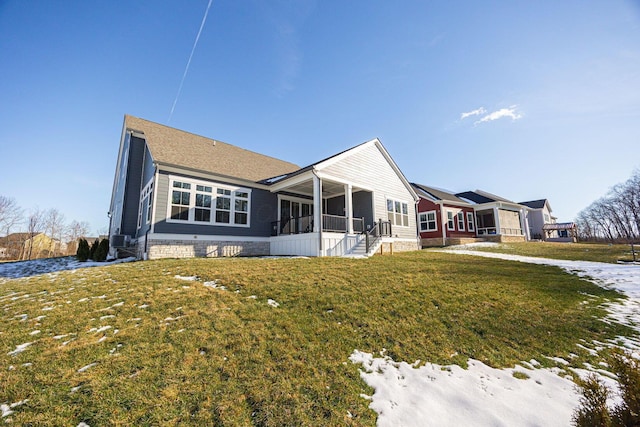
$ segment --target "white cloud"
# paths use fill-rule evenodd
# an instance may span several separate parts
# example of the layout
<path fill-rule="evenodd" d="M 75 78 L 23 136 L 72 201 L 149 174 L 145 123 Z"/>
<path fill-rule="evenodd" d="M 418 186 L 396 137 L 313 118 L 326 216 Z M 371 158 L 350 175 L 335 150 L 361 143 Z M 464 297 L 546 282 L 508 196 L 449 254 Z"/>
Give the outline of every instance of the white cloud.
<path fill-rule="evenodd" d="M 468 117 L 478 115 L 485 114 L 486 112 L 487 111 L 483 108 L 485 107 L 481 107 L 477 109 L 469 112 L 466 112 L 462 113 L 460 119 L 462 120 Z"/>
<path fill-rule="evenodd" d="M 484 116 L 482 118 L 475 122 L 475 124 L 497 120 L 504 117 L 511 117 L 513 121 L 518 120 L 524 116 L 516 111 L 517 106 L 515 105 L 508 108 L 503 108 L 499 110 L 495 111 Z"/>

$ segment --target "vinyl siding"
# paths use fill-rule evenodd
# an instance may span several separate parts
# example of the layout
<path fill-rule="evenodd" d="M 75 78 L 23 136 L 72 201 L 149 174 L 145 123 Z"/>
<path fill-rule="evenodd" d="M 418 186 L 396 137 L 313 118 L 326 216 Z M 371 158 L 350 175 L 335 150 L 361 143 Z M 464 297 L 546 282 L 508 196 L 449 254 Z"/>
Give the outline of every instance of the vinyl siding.
<path fill-rule="evenodd" d="M 137 230 L 138 212 L 142 175 L 142 166 L 144 158 L 145 143 L 143 139 L 132 136 L 130 139 L 127 172 L 127 179 L 125 184 L 123 206 L 123 212 L 121 230 L 120 234 L 124 234 L 134 236 Z"/>
<path fill-rule="evenodd" d="M 360 149 L 356 150 L 350 155 L 336 162 L 320 168 L 319 170 L 326 174 L 357 186 L 373 189 L 373 203 L 374 209 L 373 216 L 375 220 L 382 219 L 387 220 L 387 209 L 386 200 L 390 199 L 408 204 L 409 222 L 408 227 L 400 226 L 392 226 L 393 234 L 401 238 L 416 238 L 417 234 L 415 204 L 412 194 L 404 184 L 378 147 L 374 144 L 370 144 Z"/>

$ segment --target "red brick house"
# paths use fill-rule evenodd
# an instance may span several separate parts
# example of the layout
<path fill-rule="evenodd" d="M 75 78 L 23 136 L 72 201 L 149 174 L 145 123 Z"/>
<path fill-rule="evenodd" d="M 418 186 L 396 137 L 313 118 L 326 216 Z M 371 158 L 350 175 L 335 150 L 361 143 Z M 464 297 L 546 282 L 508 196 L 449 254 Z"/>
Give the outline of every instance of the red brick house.
<path fill-rule="evenodd" d="M 449 192 L 420 184 L 412 183 L 414 189 L 420 198 L 418 205 L 418 229 L 423 247 L 430 246 L 441 246 L 468 243 L 476 240 L 477 231 L 474 206 L 453 194 Z"/>

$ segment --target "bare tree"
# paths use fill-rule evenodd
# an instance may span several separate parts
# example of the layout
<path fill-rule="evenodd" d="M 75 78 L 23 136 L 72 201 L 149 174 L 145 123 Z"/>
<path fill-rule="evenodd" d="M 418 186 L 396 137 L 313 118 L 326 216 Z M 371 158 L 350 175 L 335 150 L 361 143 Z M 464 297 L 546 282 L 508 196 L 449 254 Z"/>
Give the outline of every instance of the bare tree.
<path fill-rule="evenodd" d="M 635 241 L 640 240 L 640 170 L 636 170 L 630 179 L 623 183 L 615 186 L 603 197 L 594 202 L 578 214 L 576 220 L 583 240 L 607 240 L 612 242 L 619 241 Z"/>
<path fill-rule="evenodd" d="M 23 210 L 16 203 L 15 199 L 0 195 L 0 234 L 4 234 L 6 235 L 10 234 L 12 228 L 19 224 L 24 218 Z"/>
<path fill-rule="evenodd" d="M 51 255 L 55 257 L 59 253 L 62 248 L 63 240 L 63 233 L 65 229 L 65 217 L 56 208 L 50 209 L 44 213 L 44 225 L 46 233 L 51 237 L 52 241 Z M 59 243 L 59 245 L 56 244 L 56 239 Z"/>
<path fill-rule="evenodd" d="M 44 227 L 44 216 L 41 210 L 37 208 L 31 212 L 27 220 L 28 246 L 28 248 L 25 247 L 22 259 L 26 259 L 31 260 L 34 243 L 34 237 L 41 232 Z"/>
<path fill-rule="evenodd" d="M 79 237 L 86 237 L 89 232 L 89 223 L 85 221 L 79 222 L 77 220 L 73 220 L 68 226 L 66 230 L 66 237 L 70 245 L 69 251 L 74 253 L 77 249 L 77 245 Z"/>

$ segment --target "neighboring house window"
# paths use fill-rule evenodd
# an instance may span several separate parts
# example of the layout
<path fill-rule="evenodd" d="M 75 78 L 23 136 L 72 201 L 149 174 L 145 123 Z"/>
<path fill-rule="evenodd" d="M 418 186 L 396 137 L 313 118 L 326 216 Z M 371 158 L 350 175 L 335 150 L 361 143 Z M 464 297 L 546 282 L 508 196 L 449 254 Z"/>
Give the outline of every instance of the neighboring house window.
<path fill-rule="evenodd" d="M 430 212 L 421 213 L 419 214 L 420 226 L 420 231 L 425 232 L 433 231 L 437 231 L 436 211 L 428 211 Z"/>
<path fill-rule="evenodd" d="M 550 223 L 550 218 L 548 214 L 544 214 L 544 222 L 546 223 Z"/>
<path fill-rule="evenodd" d="M 451 231 L 454 231 L 455 229 L 454 218 L 454 213 L 451 211 L 447 211 L 447 229 Z"/>
<path fill-rule="evenodd" d="M 465 224 L 464 213 L 462 212 L 458 212 L 457 216 L 458 228 L 459 231 L 464 231 L 465 229 Z"/>
<path fill-rule="evenodd" d="M 387 199 L 387 203 L 388 219 L 393 225 L 402 226 L 409 226 L 408 208 L 408 204 L 398 201 Z"/>
<path fill-rule="evenodd" d="M 474 215 L 472 212 L 468 212 L 466 213 L 467 219 L 467 227 L 468 231 L 472 232 L 475 230 L 474 223 Z"/>
<path fill-rule="evenodd" d="M 191 190 L 191 184 L 178 181 L 174 181 L 173 186 L 171 206 L 171 219 L 189 221 L 190 191 L 181 191 L 183 190 Z"/>
<path fill-rule="evenodd" d="M 223 186 L 219 186 L 214 183 L 197 181 L 188 182 L 173 180 L 172 185 L 170 220 L 191 222 L 197 224 L 249 226 L 250 190 L 246 189 Z"/>

